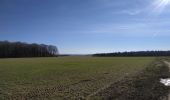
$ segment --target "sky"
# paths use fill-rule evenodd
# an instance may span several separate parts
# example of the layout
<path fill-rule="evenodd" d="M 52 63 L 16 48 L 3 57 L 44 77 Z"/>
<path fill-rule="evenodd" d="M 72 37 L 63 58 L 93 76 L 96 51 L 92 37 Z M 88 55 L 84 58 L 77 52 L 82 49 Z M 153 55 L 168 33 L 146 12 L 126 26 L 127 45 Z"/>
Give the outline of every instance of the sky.
<path fill-rule="evenodd" d="M 170 50 L 170 10 L 170 0 L 0 0 L 0 41 L 6 40 L 11 41 L 19 41 L 31 43 L 48 44 L 57 46 L 61 54 L 85 54 L 102 53 L 124 51 L 133 51 L 156 50 Z"/>

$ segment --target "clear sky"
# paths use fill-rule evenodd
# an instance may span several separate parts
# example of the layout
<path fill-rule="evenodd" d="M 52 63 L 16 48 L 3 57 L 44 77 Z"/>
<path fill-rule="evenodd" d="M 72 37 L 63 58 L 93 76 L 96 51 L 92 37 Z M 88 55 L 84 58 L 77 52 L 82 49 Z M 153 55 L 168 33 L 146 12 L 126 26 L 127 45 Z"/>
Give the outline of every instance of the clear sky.
<path fill-rule="evenodd" d="M 0 40 L 19 41 L 31 43 L 40 43 L 56 45 L 62 54 L 83 54 L 107 52 L 125 51 L 146 50 L 170 50 L 170 4 L 169 0 L 0 0 Z"/>

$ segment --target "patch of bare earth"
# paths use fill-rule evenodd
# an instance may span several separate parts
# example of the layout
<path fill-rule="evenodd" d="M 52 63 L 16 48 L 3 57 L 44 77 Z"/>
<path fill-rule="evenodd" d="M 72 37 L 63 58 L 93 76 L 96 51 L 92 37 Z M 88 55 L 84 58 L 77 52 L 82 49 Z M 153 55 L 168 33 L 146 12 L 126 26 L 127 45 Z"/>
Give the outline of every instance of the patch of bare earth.
<path fill-rule="evenodd" d="M 146 69 L 131 77 L 126 77 L 123 79 L 112 84 L 108 87 L 99 92 L 94 94 L 95 95 L 91 95 L 85 99 L 92 100 L 165 100 L 165 95 L 169 95 L 168 94 L 170 88 L 165 86 L 164 85 L 160 83 L 160 78 L 166 78 L 170 76 L 169 69 L 169 67 L 159 59 L 158 59 L 147 67 Z"/>

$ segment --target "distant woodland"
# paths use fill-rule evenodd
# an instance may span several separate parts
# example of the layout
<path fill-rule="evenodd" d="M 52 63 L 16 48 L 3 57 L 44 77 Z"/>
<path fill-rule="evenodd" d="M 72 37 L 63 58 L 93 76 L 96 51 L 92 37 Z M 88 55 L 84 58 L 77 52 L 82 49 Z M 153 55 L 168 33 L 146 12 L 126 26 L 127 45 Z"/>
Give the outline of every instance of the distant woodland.
<path fill-rule="evenodd" d="M 92 56 L 103 57 L 137 57 L 140 56 L 138 57 L 143 56 L 145 57 L 150 56 L 170 56 L 170 51 L 136 51 L 134 52 L 121 52 L 109 53 L 105 53 L 95 54 Z"/>
<path fill-rule="evenodd" d="M 8 58 L 23 57 L 49 57 L 56 56 L 58 55 L 58 51 L 57 47 L 52 45 L 38 44 L 35 43 L 31 44 L 20 42 L 14 42 L 4 41 L 0 41 L 0 58 Z"/>

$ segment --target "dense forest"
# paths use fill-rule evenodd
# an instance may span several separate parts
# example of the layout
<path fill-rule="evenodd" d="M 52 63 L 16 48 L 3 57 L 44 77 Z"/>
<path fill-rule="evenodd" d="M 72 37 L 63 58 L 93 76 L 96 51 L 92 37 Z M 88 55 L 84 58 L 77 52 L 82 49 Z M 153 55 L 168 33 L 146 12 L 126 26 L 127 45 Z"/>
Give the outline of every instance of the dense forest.
<path fill-rule="evenodd" d="M 95 54 L 92 56 L 105 57 L 129 57 L 144 56 L 170 56 L 170 51 L 135 51 L 133 52 L 121 52 L 109 53 L 105 53 Z"/>
<path fill-rule="evenodd" d="M 0 41 L 0 58 L 4 58 L 17 57 L 48 57 L 57 56 L 58 54 L 58 50 L 56 46 L 51 45 L 39 44 L 34 44 L 36 43 L 31 44 L 20 42 L 14 42 L 4 41 Z"/>

